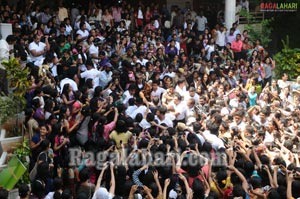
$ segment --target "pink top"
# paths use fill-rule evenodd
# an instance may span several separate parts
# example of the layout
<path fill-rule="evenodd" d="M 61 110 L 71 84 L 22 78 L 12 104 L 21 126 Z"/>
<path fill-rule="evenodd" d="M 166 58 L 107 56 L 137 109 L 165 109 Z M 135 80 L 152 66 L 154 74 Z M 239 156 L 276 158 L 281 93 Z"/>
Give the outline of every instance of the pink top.
<path fill-rule="evenodd" d="M 188 179 L 188 183 L 191 188 L 192 186 L 192 185 L 195 179 L 197 178 L 201 181 L 202 181 L 204 180 L 201 175 L 199 175 L 195 177 L 189 177 Z M 202 171 L 206 177 L 208 176 L 209 164 L 208 166 L 207 164 L 203 166 L 201 170 L 202 170 Z M 178 173 L 186 173 L 186 171 L 180 168 L 180 169 L 177 170 Z"/>
<path fill-rule="evenodd" d="M 231 48 L 233 51 L 234 52 L 241 52 L 243 46 L 243 42 L 241 40 L 237 41 L 236 40 L 231 43 Z"/>
<path fill-rule="evenodd" d="M 109 135 L 111 131 L 115 128 L 116 124 L 113 120 L 112 122 L 105 125 L 104 126 L 103 138 L 107 141 L 109 140 Z"/>

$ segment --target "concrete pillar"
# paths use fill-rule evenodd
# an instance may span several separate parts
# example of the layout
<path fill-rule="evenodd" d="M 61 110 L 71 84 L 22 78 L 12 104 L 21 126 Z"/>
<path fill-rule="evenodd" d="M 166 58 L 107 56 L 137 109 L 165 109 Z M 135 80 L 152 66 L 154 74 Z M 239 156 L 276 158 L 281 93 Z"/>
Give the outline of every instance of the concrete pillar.
<path fill-rule="evenodd" d="M 235 21 L 236 5 L 236 0 L 225 0 L 225 25 L 228 30 L 232 27 L 232 25 Z"/>

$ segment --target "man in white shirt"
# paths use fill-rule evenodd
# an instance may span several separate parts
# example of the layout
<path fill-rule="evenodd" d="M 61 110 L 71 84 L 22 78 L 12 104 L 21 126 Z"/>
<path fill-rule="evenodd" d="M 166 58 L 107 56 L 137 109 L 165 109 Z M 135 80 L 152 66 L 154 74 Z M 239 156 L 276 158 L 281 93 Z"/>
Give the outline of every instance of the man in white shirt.
<path fill-rule="evenodd" d="M 167 114 L 167 107 L 165 106 L 160 106 L 157 111 L 156 114 L 155 118 L 157 121 L 159 125 L 164 124 L 165 124 L 169 127 L 173 127 L 173 120 L 172 122 L 171 118 L 167 117 L 166 112 Z"/>
<path fill-rule="evenodd" d="M 208 22 L 206 17 L 202 15 L 204 14 L 203 13 L 202 10 L 199 14 L 199 16 L 197 16 L 195 20 L 198 26 L 197 27 L 198 32 L 199 30 L 199 34 L 203 34 Z"/>
<path fill-rule="evenodd" d="M 160 79 L 164 79 L 165 76 L 167 76 L 173 79 L 174 78 L 175 78 L 176 74 L 175 71 L 174 73 L 175 67 L 171 65 L 170 64 L 162 74 L 161 72 Z"/>
<path fill-rule="evenodd" d="M 97 62 L 98 64 L 100 58 L 99 55 L 99 49 L 98 47 L 100 40 L 99 38 L 94 38 L 93 41 L 94 42 L 90 45 L 89 50 L 89 54 L 91 58 L 92 58 L 95 65 L 97 65 Z M 91 34 L 88 38 L 89 41 L 90 37 L 92 37 Z"/>
<path fill-rule="evenodd" d="M 229 126 L 231 130 L 233 127 L 237 127 L 240 131 L 243 131 L 246 125 L 247 124 L 243 121 L 244 113 L 243 111 L 238 111 L 234 113 L 233 117 L 233 121 Z"/>
<path fill-rule="evenodd" d="M 195 121 L 196 123 L 197 113 L 195 109 L 195 102 L 194 98 L 189 98 L 186 102 L 187 106 L 186 104 L 187 109 L 186 112 L 186 116 L 185 121 L 186 119 L 186 125 L 190 128 Z"/>
<path fill-rule="evenodd" d="M 174 122 L 176 126 L 178 122 L 182 122 L 185 123 L 185 119 L 187 107 L 185 103 L 182 101 L 182 97 L 179 93 L 175 93 L 174 95 L 174 99 L 170 104 L 168 108 L 168 110 L 172 112 L 172 113 L 175 117 L 175 121 Z"/>
<path fill-rule="evenodd" d="M 56 52 L 53 57 L 52 58 L 52 59 L 49 64 L 49 68 L 51 69 L 51 73 L 53 77 L 54 77 L 58 76 L 57 67 L 57 66 L 59 62 L 58 58 L 56 54 Z"/>
<path fill-rule="evenodd" d="M 138 108 L 135 104 L 135 99 L 134 98 L 130 98 L 128 101 L 128 106 L 125 111 L 126 115 L 128 115 L 128 116 L 132 114 L 134 111 L 135 110 Z"/>
<path fill-rule="evenodd" d="M 158 98 L 161 102 L 161 97 L 164 92 L 166 91 L 165 89 L 160 87 L 159 85 L 159 81 L 155 80 L 153 81 L 152 82 L 152 86 L 151 99 L 156 98 Z"/>
<path fill-rule="evenodd" d="M 0 93 L 2 92 L 7 95 L 8 93 L 8 85 L 6 72 L 5 68 L 2 64 L 1 65 L 2 61 L 8 60 L 12 51 L 13 51 L 13 45 L 15 44 L 16 38 L 12 35 L 8 35 L 6 39 L 7 40 L 1 39 L 0 42 Z M 1 34 L 0 36 L 1 38 Z"/>
<path fill-rule="evenodd" d="M 83 22 L 80 23 L 80 28 L 76 33 L 80 35 L 82 40 L 86 40 L 88 38 L 89 34 L 89 32 L 86 28 L 86 24 Z"/>
<path fill-rule="evenodd" d="M 93 86 L 94 88 L 100 85 L 99 80 L 100 82 L 100 71 L 99 71 L 93 67 L 93 63 L 91 59 L 88 59 L 86 62 L 86 64 L 87 70 L 81 73 L 80 72 L 80 68 L 78 68 L 78 76 L 81 78 L 85 79 L 85 81 L 88 79 L 93 79 L 94 84 Z"/>
<path fill-rule="evenodd" d="M 289 86 L 289 84 L 287 80 L 288 80 L 288 74 L 287 73 L 283 73 L 282 78 L 278 80 L 278 86 L 281 90 Z"/>
<path fill-rule="evenodd" d="M 216 39 L 216 43 L 218 47 L 218 51 L 219 50 L 225 49 L 226 43 L 225 38 L 226 40 L 226 33 L 224 29 L 224 27 L 225 26 L 221 25 L 220 29 L 216 31 L 217 35 Z"/>
<path fill-rule="evenodd" d="M 139 52 L 138 56 L 139 54 L 138 58 L 137 63 L 139 63 L 143 66 L 146 66 L 146 64 L 148 61 L 148 60 L 144 58 L 144 52 L 140 51 L 142 52 Z"/>
<path fill-rule="evenodd" d="M 111 70 L 112 66 L 108 61 L 104 66 L 104 71 L 103 69 L 100 73 L 100 80 L 99 85 L 104 89 L 112 79 L 112 72 Z"/>
<path fill-rule="evenodd" d="M 264 108 L 260 111 L 258 115 L 254 114 L 253 111 L 254 109 L 258 110 L 257 109 L 256 107 L 260 107 L 258 106 L 257 106 L 253 107 L 254 108 L 248 110 L 248 114 L 251 119 L 260 125 L 267 127 L 268 127 L 269 123 L 269 120 L 267 118 L 269 114 L 268 113 L 267 109 L 265 108 Z"/>
<path fill-rule="evenodd" d="M 211 59 L 211 53 L 215 51 L 216 51 L 215 45 L 214 41 L 215 42 L 213 38 L 211 38 L 208 44 L 208 46 L 207 44 L 205 48 L 206 54 L 206 59 L 209 60 Z"/>
<path fill-rule="evenodd" d="M 139 113 L 143 115 L 143 117 L 145 113 L 147 110 L 147 108 L 144 104 L 143 106 L 143 102 L 142 97 L 141 99 L 140 97 L 136 99 L 136 103 L 137 107 L 130 115 L 129 113 L 129 117 L 132 117 L 130 118 L 135 119 L 137 114 L 139 114 Z"/>
<path fill-rule="evenodd" d="M 99 50 L 98 46 L 95 45 L 95 38 L 94 41 L 89 47 L 89 53 L 92 58 L 98 59 L 99 57 L 98 58 Z"/>
<path fill-rule="evenodd" d="M 185 84 L 186 80 L 184 78 L 180 78 L 179 80 L 178 78 L 177 84 L 175 88 L 175 92 L 179 93 L 182 97 L 185 95 L 186 91 L 186 82 Z"/>
<path fill-rule="evenodd" d="M 225 148 L 224 143 L 218 136 L 212 133 L 211 134 L 211 129 L 209 129 L 214 127 L 209 127 L 208 123 L 207 126 L 208 124 L 208 130 L 205 130 L 202 134 L 202 135 L 205 139 L 207 141 L 210 143 L 211 143 L 212 147 L 217 151 L 221 148 Z"/>
<path fill-rule="evenodd" d="M 48 40 L 48 36 L 45 37 L 45 43 L 41 42 L 41 36 L 40 36 L 36 34 L 33 39 L 35 39 L 29 45 L 30 57 L 31 61 L 37 66 L 41 66 L 43 63 L 45 56 L 44 56 L 46 52 L 47 51 L 51 48 L 50 47 Z"/>
<path fill-rule="evenodd" d="M 128 90 L 125 91 L 122 97 L 123 99 L 123 103 L 126 107 L 128 104 L 129 99 L 134 98 L 134 96 L 136 92 L 137 88 L 135 84 L 131 84 L 131 86 L 130 84 Z"/>
<path fill-rule="evenodd" d="M 84 15 L 79 16 L 81 15 L 77 16 L 80 18 L 76 19 L 76 24 L 75 22 L 74 29 L 76 30 L 80 29 L 80 24 L 83 23 L 86 25 L 86 29 L 89 31 L 91 31 L 91 29 L 92 29 L 90 25 L 86 20 L 86 16 Z"/>
<path fill-rule="evenodd" d="M 147 117 L 142 119 L 142 120 L 139 124 L 139 126 L 143 129 L 147 129 L 151 127 L 151 123 L 149 122 L 152 122 L 154 120 L 154 116 L 150 111 L 147 115 Z"/>
<path fill-rule="evenodd" d="M 196 93 L 196 89 L 194 87 L 190 87 L 189 90 L 189 92 L 188 90 L 184 96 L 184 99 L 187 104 L 188 100 L 192 98 L 193 100 L 194 98 L 195 104 L 199 104 L 199 98 L 200 98 L 198 94 Z"/>
<path fill-rule="evenodd" d="M 212 147 L 217 151 L 222 148 L 225 148 L 224 143 L 218 136 L 220 124 L 213 118 L 215 117 L 211 117 L 210 119 L 206 121 L 206 130 L 202 132 L 200 130 L 201 126 L 197 122 L 193 123 L 193 130 L 198 134 L 196 134 L 202 145 L 204 142 L 208 142 L 211 143 Z"/>

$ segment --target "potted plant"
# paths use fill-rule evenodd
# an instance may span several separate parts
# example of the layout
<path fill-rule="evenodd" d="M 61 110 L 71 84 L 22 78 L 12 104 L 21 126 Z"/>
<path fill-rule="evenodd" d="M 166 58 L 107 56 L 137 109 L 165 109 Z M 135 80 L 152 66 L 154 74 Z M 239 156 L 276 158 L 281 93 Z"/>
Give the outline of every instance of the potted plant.
<path fill-rule="evenodd" d="M 30 160 L 29 157 L 31 153 L 29 145 L 29 143 L 28 139 L 23 139 L 23 142 L 18 144 L 17 148 L 14 150 L 13 155 L 14 156 L 18 158 L 27 169 L 29 166 L 29 164 Z M 26 170 L 24 174 L 22 176 L 18 182 L 16 186 L 21 183 L 25 183 L 28 184 L 30 183 L 29 174 L 28 170 Z"/>
<path fill-rule="evenodd" d="M 28 78 L 29 73 L 28 69 L 22 67 L 19 62 L 15 57 L 10 59 L 2 62 L 2 64 L 5 68 L 7 73 L 7 79 L 9 79 L 9 93 L 7 96 L 0 93 L 0 125 L 1 129 L 0 136 L 0 159 L 2 160 L 2 164 L 0 168 L 2 170 L 8 169 L 10 171 L 15 168 L 22 168 L 22 176 L 19 170 L 14 172 L 13 178 L 18 171 L 21 176 L 13 179 L 19 179 L 15 182 L 11 182 L 12 178 L 10 180 L 9 184 L 21 183 L 29 183 L 28 171 L 27 170 L 29 162 L 29 156 L 30 152 L 28 140 L 24 138 L 25 131 L 23 123 L 23 119 L 24 117 L 22 112 L 26 104 L 25 95 L 31 84 Z M 10 195 L 14 193 L 16 189 L 12 189 Z M 8 165 L 10 164 L 17 165 L 18 167 Z M 3 179 L 1 181 L 3 184 Z"/>
<path fill-rule="evenodd" d="M 6 167 L 2 168 L 2 171 L 0 171 L 0 176 L 1 180 L 0 182 L 0 186 L 5 188 L 10 191 L 10 194 L 13 194 L 17 192 L 16 188 L 17 188 L 19 184 L 24 183 L 29 184 L 30 182 L 28 170 L 29 162 L 30 149 L 29 147 L 28 140 L 24 139 L 15 149 L 12 155 L 8 157 L 7 158 L 7 163 Z"/>

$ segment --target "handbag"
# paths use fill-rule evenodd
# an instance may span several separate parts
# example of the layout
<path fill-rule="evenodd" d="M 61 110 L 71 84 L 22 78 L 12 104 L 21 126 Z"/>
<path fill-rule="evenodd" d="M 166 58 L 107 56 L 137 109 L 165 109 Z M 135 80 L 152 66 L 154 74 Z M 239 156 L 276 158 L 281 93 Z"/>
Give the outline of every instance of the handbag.
<path fill-rule="evenodd" d="M 41 152 L 38 156 L 37 160 L 33 168 L 29 174 L 29 178 L 31 182 L 32 181 L 36 178 L 37 172 L 38 162 L 39 158 L 42 153 L 46 153 L 45 152 Z"/>

